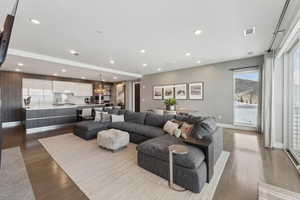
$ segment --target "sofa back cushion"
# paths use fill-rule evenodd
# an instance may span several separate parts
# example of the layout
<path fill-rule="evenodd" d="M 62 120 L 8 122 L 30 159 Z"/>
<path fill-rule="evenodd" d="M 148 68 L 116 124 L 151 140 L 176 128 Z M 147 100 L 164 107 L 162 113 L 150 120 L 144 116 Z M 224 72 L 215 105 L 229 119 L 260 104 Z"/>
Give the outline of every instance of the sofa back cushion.
<path fill-rule="evenodd" d="M 126 122 L 130 122 L 140 124 L 144 124 L 145 119 L 146 115 L 146 113 L 138 112 L 126 111 L 124 117 Z"/>
<path fill-rule="evenodd" d="M 210 136 L 214 134 L 214 133 L 217 129 L 217 125 L 216 120 L 212 117 L 203 117 L 202 120 L 194 124 L 194 127 L 192 131 L 192 135 L 194 138 L 201 139 L 205 136 Z"/>
<path fill-rule="evenodd" d="M 151 113 L 147 113 L 145 121 L 145 124 L 151 126 L 162 128 L 163 128 L 166 122 L 173 119 L 175 117 L 172 115 L 160 115 Z"/>

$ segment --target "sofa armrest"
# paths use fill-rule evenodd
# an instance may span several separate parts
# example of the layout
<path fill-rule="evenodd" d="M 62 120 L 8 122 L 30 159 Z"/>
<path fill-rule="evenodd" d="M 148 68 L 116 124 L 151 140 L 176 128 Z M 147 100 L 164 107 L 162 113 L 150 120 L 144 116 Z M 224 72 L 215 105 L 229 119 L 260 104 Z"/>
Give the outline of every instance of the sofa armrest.
<path fill-rule="evenodd" d="M 196 139 L 192 137 L 189 137 L 183 140 L 183 142 L 187 144 L 195 146 L 201 149 L 203 152 L 205 156 L 205 161 L 207 165 L 207 182 L 209 183 L 214 173 L 214 151 L 214 145 L 213 140 L 209 137 L 208 137 L 201 139 Z"/>

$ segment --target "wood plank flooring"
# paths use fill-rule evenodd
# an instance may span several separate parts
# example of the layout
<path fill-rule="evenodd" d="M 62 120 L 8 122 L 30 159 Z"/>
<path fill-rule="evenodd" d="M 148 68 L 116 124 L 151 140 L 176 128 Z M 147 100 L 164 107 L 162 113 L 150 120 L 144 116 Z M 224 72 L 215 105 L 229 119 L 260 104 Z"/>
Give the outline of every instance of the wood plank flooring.
<path fill-rule="evenodd" d="M 292 191 L 300 193 L 300 177 L 292 165 L 283 151 L 266 149 L 262 147 L 262 140 L 260 135 L 254 132 L 250 132 L 224 129 L 224 150 L 231 152 L 231 155 L 217 189 L 213 200 L 252 200 L 257 199 L 257 183 L 261 180 L 274 185 L 279 186 Z M 54 131 L 36 134 L 26 137 L 22 127 L 3 130 L 4 148 L 8 148 L 17 146 L 21 147 L 26 167 L 37 199 L 40 200 L 59 200 L 63 199 L 82 200 L 88 199 L 56 163 L 38 141 L 39 138 L 46 137 L 73 132 L 73 128 L 66 128 Z"/>

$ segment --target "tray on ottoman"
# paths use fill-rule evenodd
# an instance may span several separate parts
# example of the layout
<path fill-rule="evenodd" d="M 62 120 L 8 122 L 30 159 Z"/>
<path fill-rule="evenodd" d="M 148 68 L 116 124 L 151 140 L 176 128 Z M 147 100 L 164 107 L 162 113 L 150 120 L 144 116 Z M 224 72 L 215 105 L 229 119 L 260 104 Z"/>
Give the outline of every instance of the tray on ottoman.
<path fill-rule="evenodd" d="M 129 144 L 129 136 L 128 132 L 123 131 L 115 129 L 107 129 L 109 130 L 105 130 L 98 132 L 97 141 L 98 145 L 103 148 L 114 152 L 124 148 Z"/>

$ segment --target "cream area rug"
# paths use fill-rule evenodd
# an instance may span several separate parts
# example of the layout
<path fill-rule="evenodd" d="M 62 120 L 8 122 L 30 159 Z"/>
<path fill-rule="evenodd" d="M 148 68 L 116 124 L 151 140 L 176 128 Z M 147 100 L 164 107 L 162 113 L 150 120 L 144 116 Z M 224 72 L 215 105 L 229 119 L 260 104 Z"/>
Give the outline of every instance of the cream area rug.
<path fill-rule="evenodd" d="M 177 192 L 168 188 L 168 181 L 141 168 L 137 164 L 137 158 L 136 145 L 131 143 L 124 149 L 118 152 L 113 153 L 102 149 L 96 144 L 96 140 L 86 141 L 72 134 L 64 135 L 41 139 L 39 140 L 48 152 L 85 194 L 89 199 L 122 200 L 208 200 L 212 199 L 216 188 L 229 156 L 229 152 L 223 152 L 215 167 L 215 173 L 212 181 L 203 188 L 202 192 L 197 194 L 189 191 L 183 192 Z"/>
<path fill-rule="evenodd" d="M 24 199 L 29 200 L 33 200 L 35 199 L 31 184 L 29 179 L 20 148 L 18 147 L 14 148 L 6 149 L 2 151 L 2 157 L 0 173 L 0 200 L 19 200 Z"/>

